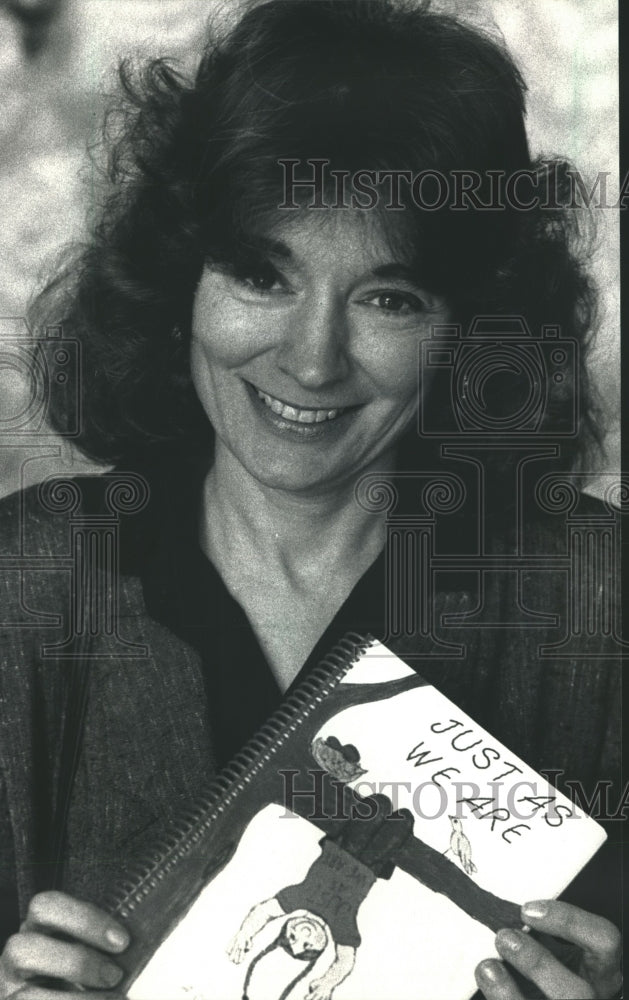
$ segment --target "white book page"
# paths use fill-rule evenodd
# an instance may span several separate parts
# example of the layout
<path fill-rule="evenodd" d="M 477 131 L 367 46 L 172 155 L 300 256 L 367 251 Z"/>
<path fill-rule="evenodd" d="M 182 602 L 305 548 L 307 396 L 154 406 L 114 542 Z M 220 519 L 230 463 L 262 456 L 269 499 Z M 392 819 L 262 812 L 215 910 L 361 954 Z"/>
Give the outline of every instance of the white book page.
<path fill-rule="evenodd" d="M 276 938 L 287 917 L 270 922 L 255 939 L 250 952 L 240 964 L 231 963 L 226 952 L 246 915 L 257 902 L 268 899 L 286 886 L 298 883 L 306 876 L 311 863 L 320 855 L 321 830 L 275 804 L 259 812 L 245 831 L 233 860 L 202 892 L 186 916 L 155 955 L 128 992 L 130 1000 L 232 1000 L 241 997 L 248 965 Z M 359 909 L 357 921 L 362 941 L 356 952 L 356 963 L 349 977 L 333 991 L 334 1000 L 466 1000 L 475 990 L 473 971 L 476 961 L 494 954 L 492 930 L 471 919 L 446 898 L 428 890 L 404 872 L 396 871 L 390 880 L 377 880 Z M 302 969 L 302 964 L 277 947 L 257 963 L 247 993 L 249 1000 L 275 1000 Z M 329 943 L 309 975 L 295 986 L 289 1000 L 307 997 L 310 983 L 320 977 L 333 959 L 333 950 Z M 448 941 L 449 961 L 444 963 L 442 947 Z"/>
<path fill-rule="evenodd" d="M 354 706 L 335 715 L 313 736 L 313 767 L 335 766 L 335 753 L 355 762 L 356 777 L 348 782 L 360 797 L 386 794 L 394 808 L 411 811 L 410 837 L 431 848 L 484 890 L 518 905 L 527 900 L 557 895 L 606 838 L 601 828 L 431 686 L 421 686 L 389 698 Z M 284 925 L 313 914 L 308 888 L 314 879 L 321 882 L 322 831 L 283 804 L 270 804 L 258 812 L 244 831 L 232 860 L 201 893 L 192 907 L 151 960 L 129 991 L 130 1000 L 233 1000 L 246 995 L 249 1000 L 277 1000 L 295 979 L 286 1000 L 309 997 L 309 990 L 333 965 L 336 954 L 328 901 L 315 908 L 314 915 L 327 929 L 325 946 L 310 969 L 276 943 Z M 350 974 L 328 992 L 336 1000 L 465 1000 L 475 992 L 474 969 L 480 960 L 495 955 L 493 930 L 461 909 L 445 892 L 434 891 L 397 865 L 389 878 L 377 878 L 361 899 L 348 898 L 330 882 L 334 905 L 353 912 L 360 937 Z M 378 683 L 413 675 L 413 671 L 377 642 L 344 677 L 343 685 Z M 291 905 L 278 911 L 252 935 L 249 950 L 234 961 L 229 948 L 252 911 L 292 885 Z M 346 858 L 348 867 L 354 863 L 353 853 Z M 348 822 L 362 822 L 349 814 Z"/>
<path fill-rule="evenodd" d="M 415 817 L 415 834 L 437 850 L 446 851 L 453 829 L 451 816 L 460 821 L 461 832 L 468 839 L 475 871 L 468 874 L 490 892 L 516 902 L 558 896 L 606 839 L 604 829 L 431 685 L 426 685 L 388 699 L 347 709 L 329 721 L 317 735 L 324 740 L 332 736 L 342 744 L 355 746 L 360 752 L 360 768 L 366 772 L 350 784 L 362 796 L 378 793 L 387 794 L 396 806 L 409 808 Z M 342 684 L 378 682 L 410 675 L 415 672 L 380 643 L 376 641 L 344 678 Z"/>

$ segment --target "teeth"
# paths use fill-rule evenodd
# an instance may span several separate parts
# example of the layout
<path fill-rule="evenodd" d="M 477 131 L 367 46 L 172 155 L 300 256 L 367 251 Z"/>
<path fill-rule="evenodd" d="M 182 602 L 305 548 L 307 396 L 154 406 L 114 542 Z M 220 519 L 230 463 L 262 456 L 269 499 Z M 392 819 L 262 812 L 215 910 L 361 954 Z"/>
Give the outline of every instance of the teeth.
<path fill-rule="evenodd" d="M 257 394 L 272 411 L 283 418 L 295 422 L 308 424 L 321 422 L 334 419 L 343 411 L 339 408 L 327 410 L 319 409 L 307 409 L 301 410 L 283 403 L 279 400 L 265 393 L 260 390 L 256 389 Z"/>

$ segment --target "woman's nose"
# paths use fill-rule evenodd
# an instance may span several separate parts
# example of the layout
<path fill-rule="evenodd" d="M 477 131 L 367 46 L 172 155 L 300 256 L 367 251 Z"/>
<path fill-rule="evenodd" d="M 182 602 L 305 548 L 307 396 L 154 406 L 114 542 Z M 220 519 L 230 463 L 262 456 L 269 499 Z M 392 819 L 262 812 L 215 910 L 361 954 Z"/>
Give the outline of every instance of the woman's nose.
<path fill-rule="evenodd" d="M 347 375 L 350 367 L 348 355 L 348 329 L 343 305 L 330 298 L 319 297 L 315 300 L 307 299 L 287 318 L 288 324 L 282 337 L 278 352 L 278 366 L 305 388 L 317 389 L 344 379 Z"/>

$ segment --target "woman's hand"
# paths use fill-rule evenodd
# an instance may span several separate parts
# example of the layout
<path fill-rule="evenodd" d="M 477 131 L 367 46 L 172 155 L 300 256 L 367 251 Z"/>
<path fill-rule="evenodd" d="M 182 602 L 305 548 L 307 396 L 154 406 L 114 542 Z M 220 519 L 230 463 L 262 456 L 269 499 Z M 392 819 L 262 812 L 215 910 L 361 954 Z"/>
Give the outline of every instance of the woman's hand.
<path fill-rule="evenodd" d="M 58 1000 L 64 997 L 76 996 L 85 999 L 85 990 L 113 989 L 122 978 L 122 970 L 107 956 L 124 951 L 130 940 L 125 929 L 99 908 L 57 891 L 39 893 L 31 900 L 26 919 L 19 931 L 8 940 L 0 958 L 0 1000 L 19 995 L 19 1000 Z M 31 982 L 39 977 L 51 977 L 61 981 L 57 989 L 43 988 Z"/>
<path fill-rule="evenodd" d="M 615 926 L 605 919 L 563 902 L 550 900 L 528 903 L 523 906 L 521 912 L 523 922 L 533 929 L 562 939 L 581 947 L 582 957 L 578 973 L 572 972 L 530 935 L 522 931 L 502 930 L 496 935 L 496 947 L 503 959 L 539 987 L 544 996 L 553 1000 L 589 1000 L 615 997 L 621 986 L 621 935 Z M 521 1000 L 522 995 L 502 962 L 490 959 L 480 963 L 476 970 L 477 983 L 487 1000 Z"/>

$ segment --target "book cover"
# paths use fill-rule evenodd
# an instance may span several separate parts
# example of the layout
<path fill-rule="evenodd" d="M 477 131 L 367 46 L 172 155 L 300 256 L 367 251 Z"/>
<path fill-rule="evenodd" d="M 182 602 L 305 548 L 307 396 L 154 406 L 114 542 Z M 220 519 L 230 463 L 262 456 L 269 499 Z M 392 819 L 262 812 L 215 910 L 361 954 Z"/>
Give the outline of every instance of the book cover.
<path fill-rule="evenodd" d="M 129 1000 L 235 1000 L 296 1000 L 303 997 L 318 1000 L 465 1000 L 475 992 L 474 969 L 479 960 L 495 955 L 494 934 L 500 927 L 521 926 L 519 907 L 528 899 L 557 897 L 605 839 L 604 830 L 378 641 L 345 640 L 235 761 L 204 800 L 118 893 L 110 908 L 129 925 L 134 942 L 125 958 Z"/>

